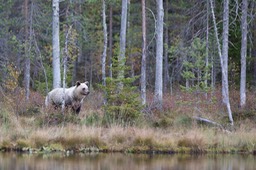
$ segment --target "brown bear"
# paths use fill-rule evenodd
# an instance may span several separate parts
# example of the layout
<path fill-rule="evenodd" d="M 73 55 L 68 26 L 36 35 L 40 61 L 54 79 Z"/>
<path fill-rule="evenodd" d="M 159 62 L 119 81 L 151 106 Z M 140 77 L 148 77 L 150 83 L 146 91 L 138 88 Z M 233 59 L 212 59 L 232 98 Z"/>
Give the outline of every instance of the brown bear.
<path fill-rule="evenodd" d="M 65 105 L 66 107 L 71 106 L 73 111 L 77 113 L 77 115 L 80 111 L 83 100 L 90 92 L 89 91 L 88 85 L 89 83 L 87 81 L 83 83 L 81 83 L 78 81 L 75 86 L 68 88 L 62 89 L 64 88 L 56 88 L 49 92 L 45 100 L 45 106 L 48 107 L 49 105 L 50 104 L 55 106 L 55 108 L 61 106 L 63 102 L 63 98 L 65 101 Z"/>

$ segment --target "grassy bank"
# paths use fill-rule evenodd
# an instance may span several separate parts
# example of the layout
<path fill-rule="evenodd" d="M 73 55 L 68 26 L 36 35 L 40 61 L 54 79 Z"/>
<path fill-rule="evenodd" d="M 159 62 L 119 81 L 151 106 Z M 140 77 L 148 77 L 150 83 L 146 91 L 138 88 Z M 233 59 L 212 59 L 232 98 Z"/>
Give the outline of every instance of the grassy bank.
<path fill-rule="evenodd" d="M 256 141 L 256 130 L 246 131 L 238 131 L 230 133 L 225 132 L 214 129 L 204 128 L 196 128 L 189 130 L 158 129 L 150 128 L 124 127 L 116 126 L 107 128 L 82 126 L 78 125 L 67 125 L 63 127 L 48 127 L 33 129 L 21 127 L 15 131 L 5 130 L 1 130 L 1 136 L 0 147 L 2 151 L 10 149 L 21 151 L 32 151 L 41 152 L 62 151 L 89 152 L 91 151 L 96 152 L 102 151 L 107 152 L 131 152 L 138 153 L 142 152 L 175 153 L 204 153 L 208 152 L 215 153 L 255 153 L 256 149 L 255 145 Z"/>
<path fill-rule="evenodd" d="M 84 104 L 80 115 L 73 115 L 69 113 L 63 115 L 58 111 L 54 110 L 46 111 L 41 107 L 43 102 L 43 97 L 35 94 L 30 103 L 26 104 L 21 101 L 13 102 L 17 100 L 9 98 L 1 101 L 0 118 L 0 151 L 6 151 L 11 150 L 31 152 L 53 152 L 57 151 L 68 152 L 120 152 L 143 153 L 230 153 L 256 153 L 256 113 L 253 104 L 255 101 L 253 94 L 249 95 L 248 105 L 244 108 L 235 107 L 237 103 L 236 92 L 231 93 L 235 123 L 234 127 L 229 126 L 227 115 L 224 108 L 220 102 L 220 95 L 210 96 L 212 100 L 206 100 L 203 96 L 195 98 L 193 95 L 181 94 L 183 95 L 166 95 L 164 101 L 164 108 L 161 112 L 153 109 L 146 109 L 143 115 L 134 126 L 122 125 L 102 125 L 103 113 L 101 105 L 101 95 L 94 93 L 90 97 Z M 193 119 L 194 116 L 201 116 L 222 124 L 223 128 L 221 128 L 199 122 Z"/>

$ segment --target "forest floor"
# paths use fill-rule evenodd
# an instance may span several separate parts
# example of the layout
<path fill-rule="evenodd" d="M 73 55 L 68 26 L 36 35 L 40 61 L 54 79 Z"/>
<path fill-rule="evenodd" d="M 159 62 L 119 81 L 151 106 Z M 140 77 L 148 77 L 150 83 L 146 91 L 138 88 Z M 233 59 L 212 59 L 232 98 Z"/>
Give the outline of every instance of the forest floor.
<path fill-rule="evenodd" d="M 229 125 L 228 116 L 225 108 L 221 103 L 221 93 L 216 91 L 206 97 L 204 94 L 190 94 L 179 92 L 172 94 L 165 94 L 164 99 L 163 109 L 160 111 L 151 108 L 152 96 L 148 93 L 148 107 L 134 126 L 128 125 L 112 124 L 107 126 L 102 124 L 103 115 L 102 102 L 102 95 L 98 92 L 92 92 L 84 102 L 82 109 L 79 115 L 75 115 L 68 112 L 63 115 L 60 111 L 46 111 L 43 107 L 44 97 L 36 92 L 32 92 L 30 101 L 26 103 L 22 94 L 14 95 L 10 95 L 0 94 L 0 150 L 3 151 L 44 152 L 119 152 L 142 153 L 243 153 L 256 154 L 256 94 L 252 92 L 247 95 L 247 105 L 243 108 L 239 107 L 239 90 L 233 90 L 230 94 L 231 104 L 234 120 L 234 126 Z M 218 125 L 200 121 L 198 121 L 195 117 L 205 118 L 219 124 Z"/>

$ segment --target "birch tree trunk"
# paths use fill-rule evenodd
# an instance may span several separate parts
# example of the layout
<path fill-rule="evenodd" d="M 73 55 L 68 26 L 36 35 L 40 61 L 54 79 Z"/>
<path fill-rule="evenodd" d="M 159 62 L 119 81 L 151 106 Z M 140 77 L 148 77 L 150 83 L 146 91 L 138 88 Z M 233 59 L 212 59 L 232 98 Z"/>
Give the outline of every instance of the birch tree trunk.
<path fill-rule="evenodd" d="M 24 78 L 25 92 L 25 96 L 27 102 L 29 100 L 30 90 L 30 59 L 29 44 L 31 41 L 29 39 L 29 22 L 28 5 L 28 0 L 25 0 L 24 3 L 24 10 L 25 26 L 25 59 L 24 74 Z"/>
<path fill-rule="evenodd" d="M 72 28 L 72 24 L 68 29 L 68 26 L 66 26 L 65 35 L 65 45 L 64 49 L 63 64 L 63 83 L 62 81 L 63 89 L 63 95 L 64 97 L 62 103 L 62 112 L 64 115 L 65 103 L 65 88 L 67 88 L 66 85 L 67 70 L 68 68 L 68 58 L 70 58 L 68 49 L 69 37 L 69 33 L 70 35 Z"/>
<path fill-rule="evenodd" d="M 110 4 L 109 15 L 109 56 L 108 54 L 109 60 L 109 77 L 112 78 L 112 57 L 113 51 L 112 53 L 113 43 L 113 6 L 114 5 Z"/>
<path fill-rule="evenodd" d="M 155 103 L 157 108 L 161 109 L 162 108 L 163 96 L 163 23 L 164 13 L 163 4 L 163 0 L 156 0 L 157 6 L 157 17 L 156 36 L 156 62 L 155 81 L 154 102 Z"/>
<path fill-rule="evenodd" d="M 228 45 L 229 27 L 229 0 L 224 0 L 224 4 L 223 11 L 224 9 L 223 18 L 223 38 L 222 53 L 223 61 L 222 68 L 223 72 L 222 70 L 223 83 L 222 81 L 224 88 L 224 96 L 223 94 L 224 103 L 226 104 L 228 112 L 230 123 L 231 121 L 231 125 L 233 125 L 233 119 L 232 114 L 229 97 L 229 92 L 228 75 Z"/>
<path fill-rule="evenodd" d="M 29 100 L 30 92 L 30 74 L 31 66 L 30 68 L 31 61 L 29 57 L 29 55 L 25 60 L 25 68 L 24 72 L 25 76 L 24 74 L 25 89 L 25 98 L 27 102 Z"/>
<path fill-rule="evenodd" d="M 53 18 L 52 29 L 53 33 L 52 41 L 53 55 L 53 59 L 52 63 L 53 67 L 53 88 L 56 88 L 61 86 L 61 82 L 60 65 L 60 50 L 59 33 L 59 0 L 53 0 L 52 4 L 53 14 Z"/>
<path fill-rule="evenodd" d="M 103 86 L 106 86 L 106 63 L 107 47 L 107 30 L 106 17 L 106 13 L 105 0 L 102 0 L 102 19 L 104 39 L 104 44 L 102 58 L 102 82 Z"/>
<path fill-rule="evenodd" d="M 105 0 L 102 0 L 102 19 L 104 39 L 104 43 L 103 52 L 101 60 L 102 64 L 102 84 L 105 88 L 106 84 L 106 65 L 107 49 L 107 32 L 106 15 L 106 7 Z M 104 106 L 107 102 L 105 98 L 104 100 Z"/>
<path fill-rule="evenodd" d="M 142 104 L 145 105 L 146 103 L 146 60 L 147 56 L 146 49 L 146 13 L 145 6 L 146 8 L 145 0 L 141 0 L 142 6 L 142 51 L 141 68 L 141 77 L 140 81 L 141 87 L 141 94 Z"/>
<path fill-rule="evenodd" d="M 227 58 L 228 57 L 223 55 L 221 51 L 219 38 L 216 21 L 213 4 L 212 0 L 210 0 L 211 10 L 213 19 L 214 29 L 215 34 L 217 43 L 219 57 L 220 57 L 221 66 L 222 76 L 222 82 L 223 86 L 222 90 L 223 94 L 223 100 L 227 108 L 229 119 L 232 126 L 233 124 L 233 120 L 232 113 L 230 105 L 229 97 L 228 82 L 227 70 L 228 68 L 224 66 L 224 63 L 228 64 L 227 63 Z M 229 8 L 229 4 L 228 0 L 225 0 L 224 4 L 223 25 L 226 28 L 223 28 L 223 36 L 228 36 L 228 18 Z M 223 43 L 224 46 L 225 44 L 225 48 L 228 48 L 228 42 Z M 228 55 L 227 51 L 228 50 L 223 47 L 225 54 L 226 55 Z M 228 37 L 223 37 L 223 41 L 228 41 Z M 226 61 L 224 61 L 225 59 Z"/>
<path fill-rule="evenodd" d="M 122 7 L 121 22 L 120 39 L 120 53 L 118 58 L 118 62 L 119 66 L 121 69 L 118 74 L 118 78 L 122 79 L 123 77 L 124 79 L 124 68 L 123 68 L 125 64 L 125 59 L 126 43 L 126 38 L 127 22 L 127 7 L 128 5 L 127 0 L 122 0 Z M 121 89 L 123 88 L 123 84 L 124 83 L 120 82 L 119 87 Z"/>
<path fill-rule="evenodd" d="M 223 37 L 222 44 L 222 53 L 223 63 L 222 68 L 225 73 L 226 74 L 222 74 L 222 89 L 223 103 L 227 104 L 228 100 L 229 100 L 228 97 L 229 97 L 227 91 L 226 91 L 228 87 L 228 45 L 229 27 L 229 0 L 224 0 L 223 5 L 223 28 L 222 39 Z"/>
<path fill-rule="evenodd" d="M 206 19 L 206 57 L 205 59 L 207 71 L 206 69 L 206 75 L 208 75 L 209 58 L 209 4 L 208 0 L 206 0 L 207 6 L 207 11 L 206 16 L 207 14 Z M 205 84 L 208 88 L 208 79 L 205 79 Z M 205 96 L 207 99 L 207 93 L 206 91 Z"/>
<path fill-rule="evenodd" d="M 241 72 L 240 89 L 240 106 L 243 107 L 245 106 L 246 102 L 246 63 L 247 45 L 247 34 L 248 30 L 247 25 L 247 18 L 248 6 L 248 2 L 247 0 L 243 0 L 242 3 L 242 17 L 241 29 L 242 33 L 241 48 Z"/>

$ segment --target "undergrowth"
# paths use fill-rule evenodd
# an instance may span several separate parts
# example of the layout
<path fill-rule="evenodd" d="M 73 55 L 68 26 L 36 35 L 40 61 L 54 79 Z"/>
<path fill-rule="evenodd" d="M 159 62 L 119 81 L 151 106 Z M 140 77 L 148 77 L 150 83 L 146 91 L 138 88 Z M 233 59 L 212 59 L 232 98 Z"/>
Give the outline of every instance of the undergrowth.
<path fill-rule="evenodd" d="M 40 94 L 33 92 L 30 102 L 22 101 L 22 97 L 19 96 L 19 102 L 15 98 L 7 95 L 0 100 L 0 149 L 11 148 L 15 149 L 28 150 L 34 148 L 38 151 L 64 151 L 69 149 L 77 151 L 121 151 L 127 152 L 158 151 L 169 153 L 175 152 L 184 153 L 212 152 L 217 153 L 237 153 L 241 152 L 252 153 L 256 153 L 256 114 L 254 105 L 255 101 L 252 93 L 248 95 L 248 100 L 247 105 L 243 109 L 236 106 L 240 103 L 237 99 L 238 92 L 232 92 L 230 96 L 235 124 L 233 128 L 230 128 L 227 115 L 225 108 L 221 103 L 221 93 L 217 90 L 213 95 L 209 94 L 206 99 L 204 94 L 196 98 L 191 94 L 180 92 L 172 95 L 166 94 L 164 98 L 163 110 L 154 110 L 149 107 L 154 96 L 148 95 L 148 106 L 144 108 L 136 122 L 131 125 L 123 125 L 122 122 L 113 122 L 109 125 L 104 124 L 104 110 L 102 107 L 103 102 L 101 93 L 95 92 L 85 99 L 83 106 L 79 115 L 74 114 L 68 109 L 63 113 L 58 109 L 51 108 L 45 109 L 42 104 L 44 99 Z M 195 120 L 193 116 L 199 116 L 218 123 L 222 125 L 222 128 Z"/>

